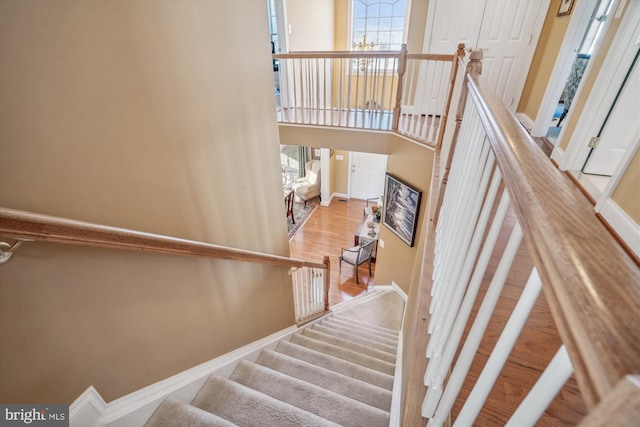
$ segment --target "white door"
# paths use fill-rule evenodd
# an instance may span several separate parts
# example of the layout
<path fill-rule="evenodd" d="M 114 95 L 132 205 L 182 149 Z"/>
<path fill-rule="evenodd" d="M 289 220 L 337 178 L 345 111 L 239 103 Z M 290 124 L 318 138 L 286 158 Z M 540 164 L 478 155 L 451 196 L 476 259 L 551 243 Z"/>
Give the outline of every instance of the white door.
<path fill-rule="evenodd" d="M 600 135 L 600 141 L 589 157 L 583 169 L 583 173 L 612 176 L 618 164 L 622 159 L 628 146 L 640 124 L 640 104 L 638 100 L 640 96 L 640 66 L 636 60 L 630 71 L 625 83 L 621 90 L 601 128 Z"/>
<path fill-rule="evenodd" d="M 363 199 L 378 197 L 382 195 L 384 190 L 384 182 L 386 169 L 387 155 L 356 152 L 350 152 L 350 165 L 351 169 L 350 174 L 350 198 Z"/>
<path fill-rule="evenodd" d="M 490 88 L 496 92 L 511 111 L 516 110 L 535 48 L 550 1 L 537 0 L 436 0 L 430 3 L 423 50 L 427 53 L 440 53 L 453 54 L 459 43 L 465 43 L 466 47 L 484 50 L 482 80 L 488 82 Z"/>

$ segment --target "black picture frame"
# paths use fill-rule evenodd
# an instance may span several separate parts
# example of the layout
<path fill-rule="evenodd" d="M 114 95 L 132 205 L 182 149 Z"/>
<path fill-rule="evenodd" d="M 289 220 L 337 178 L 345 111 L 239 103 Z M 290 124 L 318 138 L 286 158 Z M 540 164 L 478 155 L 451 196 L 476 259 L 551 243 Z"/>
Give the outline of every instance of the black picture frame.
<path fill-rule="evenodd" d="M 422 191 L 410 185 L 398 178 L 386 172 L 385 178 L 382 222 L 385 226 L 410 247 L 414 247 L 417 223 L 421 199 Z"/>

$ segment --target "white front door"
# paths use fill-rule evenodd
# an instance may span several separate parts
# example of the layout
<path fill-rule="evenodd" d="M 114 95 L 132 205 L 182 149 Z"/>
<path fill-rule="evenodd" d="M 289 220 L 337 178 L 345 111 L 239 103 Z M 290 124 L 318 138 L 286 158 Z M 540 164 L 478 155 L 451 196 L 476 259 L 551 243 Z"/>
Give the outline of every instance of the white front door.
<path fill-rule="evenodd" d="M 516 110 L 543 22 L 549 5 L 549 1 L 536 0 L 437 0 L 430 3 L 423 51 L 427 53 L 438 53 L 453 54 L 459 42 L 474 49 L 483 49 L 484 53 L 482 78 L 499 96 L 511 112 Z"/>
<path fill-rule="evenodd" d="M 387 155 L 356 152 L 350 152 L 350 183 L 350 198 L 363 199 L 378 197 L 382 195 L 384 190 L 384 182 L 386 169 Z"/>
<path fill-rule="evenodd" d="M 611 108 L 609 114 L 601 126 L 600 135 L 600 141 L 589 157 L 583 169 L 583 173 L 608 176 L 612 176 L 617 166 L 622 159 L 633 137 L 640 125 L 640 103 L 638 99 L 640 95 L 640 66 L 636 60 L 617 98 Z"/>

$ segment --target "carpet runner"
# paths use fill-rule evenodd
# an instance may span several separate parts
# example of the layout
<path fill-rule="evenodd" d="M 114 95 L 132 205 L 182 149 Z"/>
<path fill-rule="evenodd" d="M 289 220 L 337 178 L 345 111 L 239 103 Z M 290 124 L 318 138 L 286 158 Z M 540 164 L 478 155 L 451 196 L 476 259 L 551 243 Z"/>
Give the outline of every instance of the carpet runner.
<path fill-rule="evenodd" d="M 255 362 L 241 361 L 228 379 L 211 375 L 190 404 L 171 398 L 166 398 L 145 424 L 146 427 L 189 426 L 355 426 L 380 427 L 389 425 L 390 410 L 398 335 L 405 304 L 394 291 L 375 291 L 350 301 L 322 320 L 300 330 L 289 339 L 279 342 L 274 350 L 263 350 Z"/>

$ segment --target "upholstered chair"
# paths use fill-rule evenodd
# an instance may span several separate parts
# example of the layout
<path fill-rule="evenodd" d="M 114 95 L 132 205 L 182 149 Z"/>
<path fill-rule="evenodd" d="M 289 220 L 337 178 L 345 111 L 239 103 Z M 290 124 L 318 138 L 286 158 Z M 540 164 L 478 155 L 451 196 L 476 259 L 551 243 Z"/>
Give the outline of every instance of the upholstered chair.
<path fill-rule="evenodd" d="M 320 195 L 320 160 L 310 160 L 305 165 L 305 177 L 296 179 L 292 187 L 297 197 L 305 202 L 305 207 L 308 200 Z"/>
<path fill-rule="evenodd" d="M 358 266 L 368 261 L 369 276 L 371 276 L 371 261 L 372 253 L 377 240 L 373 240 L 361 246 L 357 246 L 347 249 L 342 248 L 339 258 L 339 274 L 341 274 L 341 266 L 343 261 L 354 266 L 356 275 L 356 283 L 359 284 Z"/>

